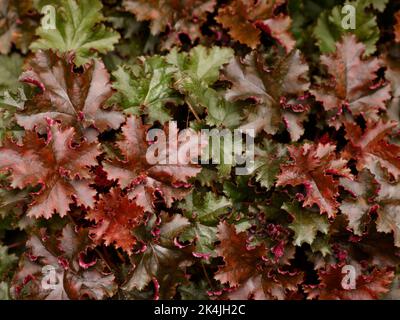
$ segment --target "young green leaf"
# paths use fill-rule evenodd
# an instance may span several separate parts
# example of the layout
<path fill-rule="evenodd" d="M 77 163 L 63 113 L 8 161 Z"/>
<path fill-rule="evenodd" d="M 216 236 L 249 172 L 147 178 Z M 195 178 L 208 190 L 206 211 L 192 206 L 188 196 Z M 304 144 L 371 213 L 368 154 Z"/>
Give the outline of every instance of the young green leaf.
<path fill-rule="evenodd" d="M 87 0 L 83 1 L 69 0 L 65 0 L 57 1 L 53 0 L 49 3 L 57 8 L 57 13 L 55 19 L 56 25 L 56 29 L 39 27 L 36 32 L 39 39 L 31 44 L 31 49 L 35 51 L 40 49 L 44 50 L 51 49 L 64 53 L 72 51 L 75 53 L 75 63 L 80 66 L 89 61 L 89 59 L 95 57 L 99 53 L 105 53 L 112 50 L 120 37 L 118 33 L 107 27 L 103 24 L 104 18 L 101 11 L 103 7 L 100 0 Z"/>

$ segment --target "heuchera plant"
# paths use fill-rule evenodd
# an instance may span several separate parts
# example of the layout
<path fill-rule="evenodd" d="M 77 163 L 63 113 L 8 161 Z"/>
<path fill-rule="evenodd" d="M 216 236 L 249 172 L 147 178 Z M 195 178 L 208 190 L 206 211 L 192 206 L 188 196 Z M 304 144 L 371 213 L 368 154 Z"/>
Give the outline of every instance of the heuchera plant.
<path fill-rule="evenodd" d="M 393 0 L 180 0 L 25 0 L 0 2 L 0 299 L 400 299 L 400 2 Z M 247 175 L 236 175 L 235 163 L 150 164 L 145 153 L 154 142 L 145 136 L 154 127 L 172 136 L 189 127 L 193 136 L 203 129 L 255 130 L 254 164 Z M 355 7 L 355 29 L 342 27 L 343 5 Z M 354 287 L 343 286 L 344 266 L 353 267 Z M 167 126 L 172 120 L 178 125 L 171 133 Z M 186 145 L 178 143 L 175 152 L 179 153 Z"/>

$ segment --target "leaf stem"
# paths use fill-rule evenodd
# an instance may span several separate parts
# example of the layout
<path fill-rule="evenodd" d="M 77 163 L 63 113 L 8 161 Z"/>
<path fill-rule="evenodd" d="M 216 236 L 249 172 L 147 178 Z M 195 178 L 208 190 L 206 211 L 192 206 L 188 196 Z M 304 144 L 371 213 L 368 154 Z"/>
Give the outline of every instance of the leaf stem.
<path fill-rule="evenodd" d="M 203 270 L 203 272 L 205 276 L 210 288 L 211 288 L 212 291 L 214 291 L 213 285 L 212 284 L 207 272 L 203 261 L 201 261 L 201 265 Z"/>
<path fill-rule="evenodd" d="M 196 119 L 200 122 L 201 120 L 200 118 L 194 109 L 188 101 L 187 104 L 189 107 L 189 108 L 194 115 Z"/>

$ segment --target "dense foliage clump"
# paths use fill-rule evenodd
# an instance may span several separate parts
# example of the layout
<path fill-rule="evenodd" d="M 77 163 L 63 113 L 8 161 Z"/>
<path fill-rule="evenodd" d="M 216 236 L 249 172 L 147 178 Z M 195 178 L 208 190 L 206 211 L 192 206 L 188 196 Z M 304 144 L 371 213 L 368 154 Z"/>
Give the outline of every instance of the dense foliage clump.
<path fill-rule="evenodd" d="M 0 299 L 400 299 L 400 2 L 393 0 L 180 0 L 0 0 Z M 254 160 L 248 173 L 237 175 L 238 163 L 149 163 L 146 152 L 155 141 L 148 141 L 147 133 L 156 127 L 168 137 L 191 127 L 190 135 L 207 147 L 200 129 L 255 130 Z M 342 7 L 349 4 L 355 11 L 355 28 L 344 28 Z M 343 266 L 352 266 L 355 271 L 354 288 L 343 287 Z M 188 146 L 180 142 L 174 152 L 178 155 Z M 170 148 L 160 151 L 172 157 Z"/>

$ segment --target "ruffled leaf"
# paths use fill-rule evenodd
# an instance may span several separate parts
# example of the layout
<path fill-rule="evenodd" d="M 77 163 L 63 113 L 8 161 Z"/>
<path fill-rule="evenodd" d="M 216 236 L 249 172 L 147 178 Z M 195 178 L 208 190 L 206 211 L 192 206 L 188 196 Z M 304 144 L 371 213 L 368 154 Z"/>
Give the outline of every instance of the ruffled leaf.
<path fill-rule="evenodd" d="M 11 171 L 11 187 L 20 189 L 30 186 L 42 186 L 35 196 L 27 212 L 28 216 L 36 218 L 43 217 L 48 219 L 56 212 L 62 217 L 68 213 L 70 204 L 76 203 L 85 207 L 93 207 L 95 191 L 89 187 L 90 167 L 97 164 L 96 157 L 100 154 L 98 144 L 84 142 L 78 145 L 74 144 L 75 132 L 73 128 L 62 130 L 57 124 L 52 124 L 49 129 L 47 142 L 40 138 L 33 132 L 27 132 L 21 146 L 8 141 L 0 150 L 0 171 Z"/>
<path fill-rule="evenodd" d="M 390 85 L 375 84 L 376 77 L 376 73 L 381 66 L 381 62 L 376 58 L 365 60 L 361 58 L 365 50 L 365 45 L 357 41 L 354 35 L 347 35 L 342 38 L 341 42 L 336 43 L 336 52 L 328 55 L 323 55 L 321 59 L 322 64 L 326 66 L 331 79 L 321 83 L 321 87 L 311 90 L 317 101 L 321 101 L 326 111 L 330 112 L 332 116 L 331 123 L 337 128 L 341 126 L 343 121 L 340 117 L 345 108 L 354 116 L 362 115 L 367 120 L 377 120 L 378 111 L 386 108 L 385 103 L 390 97 Z"/>
<path fill-rule="evenodd" d="M 197 175 L 201 170 L 200 166 L 191 163 L 189 155 L 182 152 L 188 149 L 188 144 L 184 141 L 179 141 L 176 146 L 168 144 L 170 135 L 177 138 L 178 132 L 177 128 L 173 126 L 167 130 L 159 132 L 167 140 L 161 139 L 150 145 L 146 138 L 148 126 L 143 125 L 139 118 L 129 117 L 126 124 L 122 127 L 122 136 L 117 143 L 118 146 L 124 159 L 115 159 L 104 163 L 104 169 L 107 173 L 109 179 L 118 180 L 119 185 L 123 188 L 129 188 L 129 197 L 135 200 L 138 205 L 143 207 L 147 211 L 153 212 L 154 208 L 154 202 L 157 198 L 156 192 L 165 200 L 167 207 L 171 207 L 174 200 L 183 198 L 190 192 L 188 179 Z M 188 140 L 197 150 L 197 155 L 200 155 L 201 149 L 206 145 L 206 141 L 198 134 L 193 131 L 187 131 L 188 136 Z M 149 164 L 147 156 L 155 157 Z"/>
<path fill-rule="evenodd" d="M 124 120 L 124 116 L 120 112 L 103 110 L 102 106 L 112 93 L 109 75 L 103 63 L 98 60 L 92 60 L 84 66 L 82 73 L 74 72 L 74 64 L 70 61 L 71 55 L 59 56 L 49 51 L 38 51 L 34 57 L 29 60 L 25 72 L 21 75 L 20 80 L 27 83 L 31 83 L 38 87 L 41 91 L 30 100 L 25 109 L 16 115 L 18 124 L 28 130 L 36 129 L 43 134 L 48 118 L 60 121 L 63 126 L 74 126 L 78 133 L 86 135 L 90 140 L 93 135 L 91 131 L 95 129 L 102 132 L 110 128 L 117 129 Z"/>
<path fill-rule="evenodd" d="M 227 91 L 225 97 L 231 101 L 253 99 L 257 102 L 253 111 L 252 109 L 247 110 L 246 119 L 240 128 L 247 129 L 254 129 L 256 133 L 262 130 L 270 134 L 275 134 L 279 129 L 283 122 L 288 129 L 293 141 L 298 140 L 303 133 L 302 121 L 304 120 L 305 112 L 308 108 L 304 96 L 309 87 L 308 76 L 308 65 L 303 62 L 299 51 L 296 50 L 285 56 L 278 56 L 270 67 L 266 64 L 263 57 L 255 52 L 246 56 L 244 60 L 237 58 L 232 59 L 224 72 L 224 78 L 232 83 L 232 87 Z"/>
<path fill-rule="evenodd" d="M 76 300 L 86 298 L 99 300 L 114 296 L 116 289 L 116 285 L 114 281 L 114 275 L 105 273 L 101 262 L 94 261 L 90 266 L 80 263 L 80 256 L 85 255 L 88 247 L 87 240 L 87 233 L 83 230 L 76 232 L 71 225 L 67 225 L 63 230 L 61 236 L 56 239 L 43 235 L 35 235 L 31 236 L 27 243 L 28 252 L 22 258 L 20 262 L 20 268 L 13 280 L 12 294 L 15 299 L 64 300 Z"/>
<path fill-rule="evenodd" d="M 40 49 L 44 50 L 51 49 L 64 53 L 73 51 L 75 62 L 79 67 L 90 60 L 88 59 L 94 57 L 99 53 L 105 53 L 112 50 L 120 38 L 119 34 L 108 28 L 103 25 L 104 18 L 101 12 L 102 8 L 101 1 L 97 0 L 78 1 L 72 0 L 66 0 L 56 1 L 52 0 L 47 2 L 57 8 L 55 17 L 56 29 L 47 29 L 41 26 L 37 29 L 36 33 L 40 38 L 31 45 L 31 49 L 35 51 Z"/>
<path fill-rule="evenodd" d="M 338 189 L 339 182 L 334 175 L 345 176 L 350 176 L 349 170 L 346 166 L 346 161 L 343 159 L 337 159 L 334 151 L 336 146 L 329 144 L 319 144 L 317 145 L 308 143 L 298 148 L 292 146 L 288 148 L 290 155 L 293 160 L 292 164 L 287 164 L 281 165 L 281 172 L 278 177 L 277 186 L 284 186 L 288 185 L 295 186 L 303 185 L 306 189 L 306 193 L 303 205 L 302 207 L 316 205 L 320 208 L 321 213 L 326 213 L 330 218 L 336 215 L 339 204 L 336 199 L 339 194 Z"/>
<path fill-rule="evenodd" d="M 110 190 L 109 194 L 103 195 L 96 203 L 95 207 L 87 212 L 86 218 L 89 220 L 93 220 L 96 222 L 96 226 L 91 229 L 92 238 L 99 243 L 103 242 L 108 246 L 113 244 L 116 248 L 121 248 L 130 255 L 137 241 L 136 240 L 132 233 L 133 229 L 142 223 L 144 219 L 144 213 L 143 208 L 137 205 L 125 195 L 122 195 L 121 190 L 117 188 Z"/>

